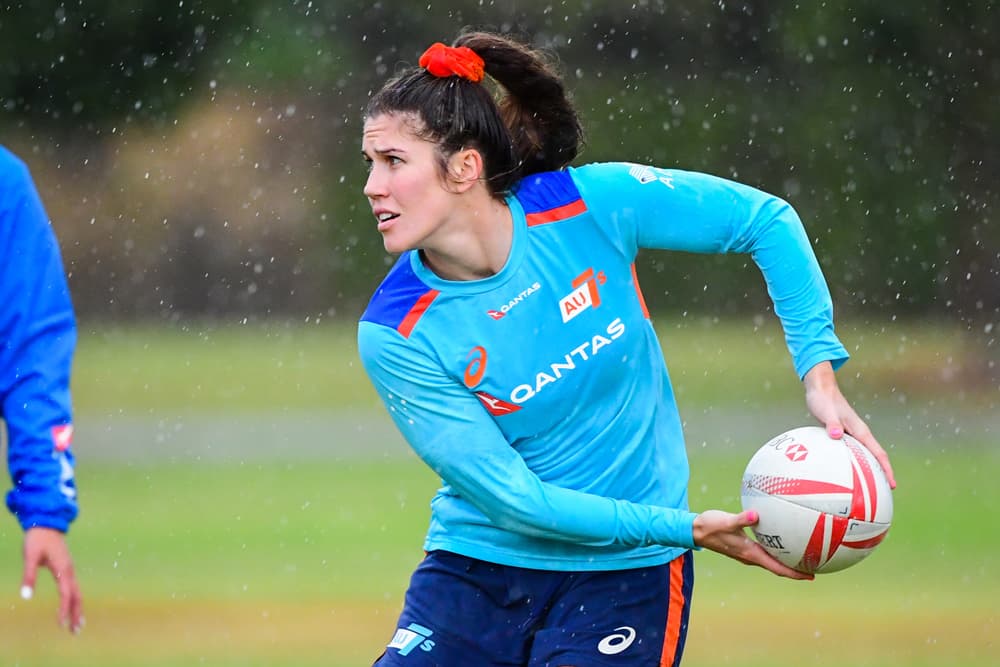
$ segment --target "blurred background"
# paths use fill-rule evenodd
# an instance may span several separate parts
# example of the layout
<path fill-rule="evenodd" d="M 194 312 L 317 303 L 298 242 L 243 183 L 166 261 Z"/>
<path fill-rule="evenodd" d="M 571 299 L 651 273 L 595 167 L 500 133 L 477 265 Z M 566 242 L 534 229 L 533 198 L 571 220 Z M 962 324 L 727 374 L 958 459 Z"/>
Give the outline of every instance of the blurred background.
<path fill-rule="evenodd" d="M 86 599 L 89 628 L 73 641 L 55 630 L 53 590 L 27 605 L 18 600 L 20 531 L 10 516 L 0 525 L 0 665 L 368 664 L 390 637 L 409 571 L 417 561 L 434 481 L 400 442 L 357 365 L 353 326 L 390 263 L 362 193 L 361 112 L 370 93 L 435 41 L 450 41 L 464 25 L 508 32 L 556 55 L 583 118 L 588 141 L 578 161 L 624 160 L 722 175 L 788 198 L 802 217 L 833 292 L 840 334 L 854 356 L 841 381 L 898 464 L 900 523 L 877 557 L 805 593 L 705 557 L 688 664 L 988 665 L 997 655 L 995 536 L 984 534 L 981 515 L 995 506 L 1000 358 L 996 340 L 1000 294 L 1000 133 L 995 128 L 1000 99 L 1000 11 L 992 0 L 670 2 L 466 0 L 414 3 L 403 0 L 249 0 L 18 1 L 0 6 L 0 141 L 28 163 L 60 240 L 81 329 L 74 383 L 82 515 L 70 536 Z M 692 505 L 735 508 L 743 464 L 767 437 L 808 420 L 760 275 L 746 256 L 641 255 L 640 280 L 661 334 L 681 402 L 694 469 Z M 859 605 L 897 621 L 876 635 L 857 613 Z M 772 623 L 783 623 L 794 647 L 761 640 Z M 709 638 L 712 628 L 744 628 L 727 648 Z M 764 614 L 754 603 L 764 596 L 774 601 Z"/>

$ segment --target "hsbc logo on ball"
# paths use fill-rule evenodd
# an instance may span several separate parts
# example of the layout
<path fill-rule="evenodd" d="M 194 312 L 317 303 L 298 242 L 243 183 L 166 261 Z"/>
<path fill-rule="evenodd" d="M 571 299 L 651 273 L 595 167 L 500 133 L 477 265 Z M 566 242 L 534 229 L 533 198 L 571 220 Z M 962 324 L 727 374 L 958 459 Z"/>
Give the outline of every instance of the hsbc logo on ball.
<path fill-rule="evenodd" d="M 793 463 L 804 461 L 808 455 L 808 448 L 803 444 L 787 434 L 783 434 L 766 443 L 765 447 L 770 447 L 781 453 Z"/>
<path fill-rule="evenodd" d="M 785 450 L 784 454 L 791 462 L 799 462 L 805 460 L 808 454 L 808 450 L 802 443 L 797 443 L 790 446 Z"/>

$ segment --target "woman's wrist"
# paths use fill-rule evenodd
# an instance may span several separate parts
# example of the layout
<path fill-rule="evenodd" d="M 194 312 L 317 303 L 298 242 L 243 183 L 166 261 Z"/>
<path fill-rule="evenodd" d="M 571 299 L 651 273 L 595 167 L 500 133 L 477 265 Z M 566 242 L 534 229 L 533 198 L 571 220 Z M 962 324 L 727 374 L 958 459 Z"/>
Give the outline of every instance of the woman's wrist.
<path fill-rule="evenodd" d="M 830 361 L 822 361 L 813 366 L 803 377 L 803 383 L 807 391 L 812 390 L 821 390 L 825 388 L 833 387 L 837 386 L 836 376 Z"/>

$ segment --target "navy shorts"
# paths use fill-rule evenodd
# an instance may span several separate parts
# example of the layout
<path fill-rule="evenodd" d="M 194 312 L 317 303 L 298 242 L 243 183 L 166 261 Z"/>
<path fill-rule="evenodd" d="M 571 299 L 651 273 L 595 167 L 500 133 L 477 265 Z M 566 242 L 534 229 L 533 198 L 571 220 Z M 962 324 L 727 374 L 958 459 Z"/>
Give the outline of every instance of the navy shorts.
<path fill-rule="evenodd" d="M 572 665 L 579 667 L 674 667 L 679 666 L 686 638 L 693 581 L 693 557 L 689 551 L 666 565 L 626 570 L 586 572 L 543 571 L 494 564 L 443 551 L 430 552 L 414 572 L 396 630 L 383 655 L 374 663 L 378 667 L 557 667 Z"/>

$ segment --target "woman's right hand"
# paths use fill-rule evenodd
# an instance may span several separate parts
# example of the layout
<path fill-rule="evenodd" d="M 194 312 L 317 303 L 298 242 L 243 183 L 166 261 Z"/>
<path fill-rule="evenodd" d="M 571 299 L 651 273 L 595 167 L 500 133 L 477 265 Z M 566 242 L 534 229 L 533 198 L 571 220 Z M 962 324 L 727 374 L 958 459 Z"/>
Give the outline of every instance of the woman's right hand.
<path fill-rule="evenodd" d="M 745 564 L 759 566 L 779 576 L 802 580 L 813 580 L 815 575 L 800 572 L 781 563 L 768 553 L 746 533 L 746 529 L 757 523 L 759 517 L 756 511 L 750 510 L 737 514 L 716 510 L 708 510 L 696 516 L 693 526 L 693 538 L 697 546 L 722 554 Z"/>

